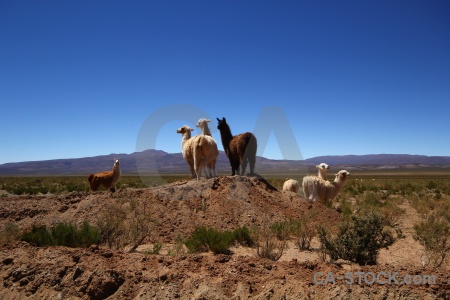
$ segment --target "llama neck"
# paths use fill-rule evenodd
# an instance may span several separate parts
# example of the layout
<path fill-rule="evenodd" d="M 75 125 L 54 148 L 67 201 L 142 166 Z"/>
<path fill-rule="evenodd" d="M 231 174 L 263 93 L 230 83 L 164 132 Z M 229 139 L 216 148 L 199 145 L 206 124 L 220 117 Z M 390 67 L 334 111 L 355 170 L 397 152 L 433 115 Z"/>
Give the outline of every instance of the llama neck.
<path fill-rule="evenodd" d="M 318 177 L 322 178 L 322 179 L 326 180 L 326 171 L 325 171 L 321 169 L 319 169 L 318 172 Z"/>
<path fill-rule="evenodd" d="M 340 192 L 343 187 L 345 183 L 345 180 L 343 180 L 339 178 L 335 179 L 333 183 L 332 183 L 335 188 L 335 196 Z"/>
<path fill-rule="evenodd" d="M 184 133 L 183 132 L 181 143 L 182 147 L 183 146 L 185 142 L 189 140 L 191 137 L 191 132 L 189 131 Z"/>
<path fill-rule="evenodd" d="M 113 167 L 112 171 L 114 175 L 119 176 L 120 174 L 121 173 L 119 164 L 115 164 Z"/>
<path fill-rule="evenodd" d="M 223 127 L 225 128 L 220 129 L 222 144 L 224 148 L 224 150 L 229 148 L 229 146 L 230 142 L 233 137 L 233 136 L 230 129 L 228 125 L 227 125 Z"/>
<path fill-rule="evenodd" d="M 212 136 L 210 130 L 208 126 L 204 126 L 206 127 L 202 127 L 202 134 Z"/>

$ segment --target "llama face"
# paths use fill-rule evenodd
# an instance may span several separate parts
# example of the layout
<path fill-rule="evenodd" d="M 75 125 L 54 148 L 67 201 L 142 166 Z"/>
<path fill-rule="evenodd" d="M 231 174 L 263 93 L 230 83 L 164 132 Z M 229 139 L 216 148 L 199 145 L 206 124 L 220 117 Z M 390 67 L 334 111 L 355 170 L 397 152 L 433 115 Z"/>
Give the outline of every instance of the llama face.
<path fill-rule="evenodd" d="M 349 172 L 345 170 L 343 170 L 339 171 L 336 175 L 336 177 L 344 180 L 351 174 Z"/>
<path fill-rule="evenodd" d="M 178 129 L 177 128 L 177 133 L 184 134 L 184 133 L 193 131 L 195 129 L 193 129 L 186 125 L 183 125 L 183 126 Z"/>
<path fill-rule="evenodd" d="M 115 159 L 114 160 L 114 166 L 119 166 L 119 159 L 117 158 Z"/>
<path fill-rule="evenodd" d="M 200 119 L 199 119 L 196 125 L 196 127 L 205 128 L 203 127 L 207 126 L 207 123 L 212 121 L 209 119 L 202 118 Z"/>
<path fill-rule="evenodd" d="M 330 169 L 329 165 L 325 164 L 326 163 L 322 163 L 318 165 L 315 167 L 322 170 L 326 170 Z"/>
<path fill-rule="evenodd" d="M 218 122 L 218 124 L 217 128 L 220 130 L 226 126 L 227 125 L 225 117 L 221 120 L 218 118 L 216 118 Z"/>

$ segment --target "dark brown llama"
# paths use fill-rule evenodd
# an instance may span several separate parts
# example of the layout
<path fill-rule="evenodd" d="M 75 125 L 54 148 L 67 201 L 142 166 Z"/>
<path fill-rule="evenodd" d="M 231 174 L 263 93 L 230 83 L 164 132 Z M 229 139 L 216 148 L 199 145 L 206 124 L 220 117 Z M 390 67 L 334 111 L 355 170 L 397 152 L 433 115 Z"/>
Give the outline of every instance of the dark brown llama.
<path fill-rule="evenodd" d="M 250 167 L 250 175 L 254 175 L 254 170 L 256 157 L 257 145 L 257 140 L 255 136 L 250 132 L 248 132 L 234 136 L 232 134 L 229 126 L 226 122 L 225 117 L 221 120 L 217 117 L 218 123 L 217 129 L 219 129 L 221 136 L 222 144 L 225 152 L 229 159 L 232 170 L 232 175 L 239 174 L 239 168 L 241 165 L 241 175 L 244 176 L 247 163 L 249 163 Z"/>

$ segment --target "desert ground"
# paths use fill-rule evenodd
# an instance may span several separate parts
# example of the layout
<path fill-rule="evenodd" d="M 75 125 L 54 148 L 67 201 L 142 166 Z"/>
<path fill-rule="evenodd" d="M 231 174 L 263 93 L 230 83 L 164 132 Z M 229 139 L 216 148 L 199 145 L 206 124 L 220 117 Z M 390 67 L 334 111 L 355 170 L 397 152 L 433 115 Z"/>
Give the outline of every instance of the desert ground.
<path fill-rule="evenodd" d="M 130 244 L 123 242 L 111 246 L 103 243 L 85 248 L 72 248 L 61 246 L 38 246 L 19 240 L 4 242 L 0 250 L 0 299 L 450 299 L 450 268 L 448 263 L 435 267 L 424 264 L 422 245 L 413 238 L 413 226 L 423 218 L 407 199 L 398 203 L 402 211 L 397 223 L 403 234 L 392 246 L 381 250 L 376 265 L 362 266 L 346 261 L 329 262 L 319 251 L 320 244 L 317 238 L 313 238 L 311 250 L 302 250 L 290 239 L 280 259 L 276 261 L 258 256 L 256 248 L 235 244 L 227 254 L 215 254 L 211 252 L 189 253 L 177 240 L 181 237 L 189 237 L 195 229 L 201 226 L 224 230 L 232 230 L 241 226 L 255 228 L 307 215 L 311 216 L 313 223 L 333 228 L 338 228 L 342 212 L 317 202 L 303 200 L 300 193 L 284 192 L 262 179 L 244 176 L 221 176 L 211 179 L 181 180 L 149 188 L 118 188 L 114 193 L 104 190 L 96 192 L 70 192 L 58 194 L 14 195 L 0 190 L 0 229 L 14 222 L 22 232 L 38 225 L 50 226 L 58 222 L 71 222 L 80 225 L 85 221 L 95 224 L 113 216 L 117 209 L 127 212 L 123 217 L 131 223 L 135 220 L 147 221 L 146 232 L 134 251 L 130 252 Z M 402 278 L 426 278 L 431 275 L 436 279 L 431 283 L 409 284 L 402 282 Z M 384 282 L 372 282 L 372 275 L 386 274 Z M 394 273 L 399 282 L 387 280 L 389 275 Z M 157 253 L 151 252 L 155 245 L 162 245 Z M 348 284 L 348 274 L 353 274 L 353 284 Z M 366 277 L 358 282 L 358 273 Z"/>

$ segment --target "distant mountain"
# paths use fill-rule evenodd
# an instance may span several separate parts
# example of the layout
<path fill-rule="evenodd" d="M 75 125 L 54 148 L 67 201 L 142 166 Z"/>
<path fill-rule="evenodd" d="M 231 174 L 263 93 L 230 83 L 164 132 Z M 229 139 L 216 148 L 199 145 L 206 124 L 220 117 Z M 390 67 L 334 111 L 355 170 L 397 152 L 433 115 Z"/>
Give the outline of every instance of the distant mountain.
<path fill-rule="evenodd" d="M 181 153 L 169 153 L 159 150 L 147 150 L 130 154 L 114 154 L 83 158 L 63 159 L 0 164 L 0 175 L 86 175 L 92 173 L 111 169 L 114 157 L 120 159 L 121 170 L 123 174 L 154 173 L 189 173 L 189 169 Z M 386 154 L 378 154 L 374 155 L 360 155 L 326 156 L 315 157 L 304 160 L 275 160 L 257 156 L 256 167 L 256 172 L 304 172 L 314 170 L 314 165 L 324 162 L 336 168 L 340 167 L 350 169 L 406 167 L 407 168 L 446 167 L 450 168 L 450 157 L 444 156 L 433 156 Z M 216 165 L 216 170 L 222 174 L 231 173 L 228 158 L 221 150 Z"/>
<path fill-rule="evenodd" d="M 315 164 L 323 162 L 332 165 L 394 165 L 398 166 L 405 165 L 450 165 L 450 157 L 446 156 L 430 156 L 418 155 L 396 154 L 371 154 L 367 155 L 354 155 L 332 156 L 320 156 L 304 160 L 305 162 Z"/>

